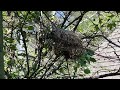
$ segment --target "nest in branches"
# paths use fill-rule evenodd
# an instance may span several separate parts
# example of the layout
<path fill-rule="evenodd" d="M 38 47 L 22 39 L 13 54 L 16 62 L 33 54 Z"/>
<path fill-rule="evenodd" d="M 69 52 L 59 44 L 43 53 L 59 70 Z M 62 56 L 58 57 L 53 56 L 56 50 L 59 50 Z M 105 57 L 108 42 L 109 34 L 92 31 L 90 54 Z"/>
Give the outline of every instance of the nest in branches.
<path fill-rule="evenodd" d="M 81 36 L 80 35 L 75 33 L 71 31 L 59 29 L 55 30 L 54 30 L 51 32 L 52 36 L 51 34 L 52 38 L 52 39 L 54 42 L 54 46 L 53 44 L 54 50 L 55 55 L 61 56 L 60 55 L 66 56 L 64 57 L 67 59 L 75 59 L 81 56 L 84 50 L 83 47 L 81 39 Z"/>

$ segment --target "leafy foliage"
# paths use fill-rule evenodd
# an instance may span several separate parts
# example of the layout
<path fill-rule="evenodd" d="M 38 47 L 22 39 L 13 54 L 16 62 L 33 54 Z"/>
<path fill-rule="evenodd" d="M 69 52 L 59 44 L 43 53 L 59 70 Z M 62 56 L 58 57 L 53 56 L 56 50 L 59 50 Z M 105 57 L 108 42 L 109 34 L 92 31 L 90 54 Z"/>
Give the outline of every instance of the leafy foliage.
<path fill-rule="evenodd" d="M 54 54 L 52 46 L 55 43 L 50 39 L 49 38 L 49 33 L 51 33 L 52 27 L 52 21 L 57 27 L 61 28 L 60 27 L 66 30 L 68 29 L 72 31 L 76 26 L 77 25 L 78 25 L 76 31 L 80 33 L 85 36 L 87 36 L 99 34 L 109 35 L 114 29 L 117 25 L 119 21 L 119 16 L 115 13 L 117 12 L 90 11 L 84 12 L 86 11 L 71 11 L 73 12 L 67 11 L 16 11 L 4 11 L 3 14 L 3 20 L 4 18 L 3 24 L 4 42 L 5 62 L 5 66 L 6 78 L 14 79 L 15 78 L 28 78 L 26 79 L 35 78 L 80 78 L 84 76 L 84 74 L 88 74 L 91 72 L 89 68 L 88 67 L 91 63 L 95 63 L 96 61 L 93 57 L 95 48 L 92 47 L 92 44 L 96 45 L 100 42 L 101 38 L 96 38 L 91 41 L 86 39 L 87 47 L 86 45 L 87 48 L 81 57 L 77 60 L 65 60 L 64 57 L 59 57 Z M 83 15 L 81 19 L 77 18 Z M 79 22 L 79 24 L 77 20 L 81 21 Z"/>

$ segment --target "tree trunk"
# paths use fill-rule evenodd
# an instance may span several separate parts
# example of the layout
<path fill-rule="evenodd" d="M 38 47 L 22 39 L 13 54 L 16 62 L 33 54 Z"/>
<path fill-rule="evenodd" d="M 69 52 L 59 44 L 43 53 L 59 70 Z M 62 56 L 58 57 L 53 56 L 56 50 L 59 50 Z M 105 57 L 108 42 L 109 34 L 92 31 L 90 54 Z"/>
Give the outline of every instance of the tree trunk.
<path fill-rule="evenodd" d="M 2 20 L 3 22 L 2 17 L 2 11 L 0 11 L 0 79 L 4 79 L 4 74 L 5 76 L 4 71 L 4 64 L 3 51 L 3 32 L 2 27 L 3 29 Z"/>

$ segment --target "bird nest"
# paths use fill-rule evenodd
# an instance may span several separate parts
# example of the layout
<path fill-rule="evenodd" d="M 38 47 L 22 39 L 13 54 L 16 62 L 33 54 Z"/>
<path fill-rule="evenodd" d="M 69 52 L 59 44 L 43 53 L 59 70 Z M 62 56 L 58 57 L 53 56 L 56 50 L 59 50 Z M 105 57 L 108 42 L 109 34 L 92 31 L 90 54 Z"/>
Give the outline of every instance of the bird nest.
<path fill-rule="evenodd" d="M 81 36 L 78 34 L 71 31 L 59 29 L 55 30 L 54 29 L 51 33 L 52 35 L 52 39 L 54 42 L 54 46 L 53 44 L 54 50 L 55 55 L 61 56 L 60 55 L 66 56 L 64 57 L 67 59 L 75 59 L 81 56 L 84 51 L 81 39 Z"/>

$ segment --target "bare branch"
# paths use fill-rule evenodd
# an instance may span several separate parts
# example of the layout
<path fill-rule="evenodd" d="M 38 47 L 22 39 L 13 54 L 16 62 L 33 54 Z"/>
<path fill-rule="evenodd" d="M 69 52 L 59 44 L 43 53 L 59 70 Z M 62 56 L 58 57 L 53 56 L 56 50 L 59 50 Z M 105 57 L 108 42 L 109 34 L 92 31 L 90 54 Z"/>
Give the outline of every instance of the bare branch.
<path fill-rule="evenodd" d="M 76 18 L 66 26 L 63 28 L 65 29 L 72 24 L 81 17 L 81 15 Z"/>
<path fill-rule="evenodd" d="M 88 11 L 83 11 L 85 12 L 81 13 L 81 17 L 79 17 L 79 19 L 73 30 L 75 32 L 77 28 L 83 17 L 87 12 Z"/>
<path fill-rule="evenodd" d="M 65 29 L 76 21 L 80 18 L 81 18 L 81 15 L 76 18 L 65 27 L 63 28 Z M 87 12 L 86 10 L 85 12 Z"/>
<path fill-rule="evenodd" d="M 53 73 L 57 73 L 55 72 L 60 68 L 63 63 L 63 59 L 58 66 L 58 67 L 54 69 L 47 75 L 45 76 L 50 77 L 48 76 L 55 74 Z"/>
<path fill-rule="evenodd" d="M 29 67 L 29 63 L 28 54 L 27 47 L 25 39 L 24 31 L 23 30 L 23 26 L 24 26 L 26 22 L 24 21 L 26 20 L 29 13 L 28 11 L 27 14 L 24 19 L 23 24 L 21 21 L 21 25 L 20 30 L 22 36 L 22 40 L 24 45 L 26 56 L 27 68 L 28 70 L 26 75 L 24 76 L 28 78 L 30 70 Z"/>
<path fill-rule="evenodd" d="M 70 15 L 72 11 L 69 11 L 69 12 L 64 19 L 63 24 L 62 22 L 61 28 L 62 28 Z"/>
<path fill-rule="evenodd" d="M 113 76 L 120 75 L 120 73 L 116 72 L 114 73 L 110 73 L 97 76 L 93 77 L 83 78 L 81 79 L 97 79 L 106 77 L 111 76 Z"/>
<path fill-rule="evenodd" d="M 117 44 L 116 44 L 103 35 L 96 35 L 94 36 L 88 36 L 81 38 L 84 39 L 90 39 L 90 38 L 94 39 L 96 37 L 102 37 L 110 43 L 120 48 L 120 46 Z"/>
<path fill-rule="evenodd" d="M 54 64 L 58 59 L 58 56 L 56 56 L 54 60 L 53 59 L 52 64 L 51 62 L 48 66 L 48 69 L 47 67 L 44 73 L 41 77 L 40 79 L 44 78 L 46 75 L 46 74 Z"/>

